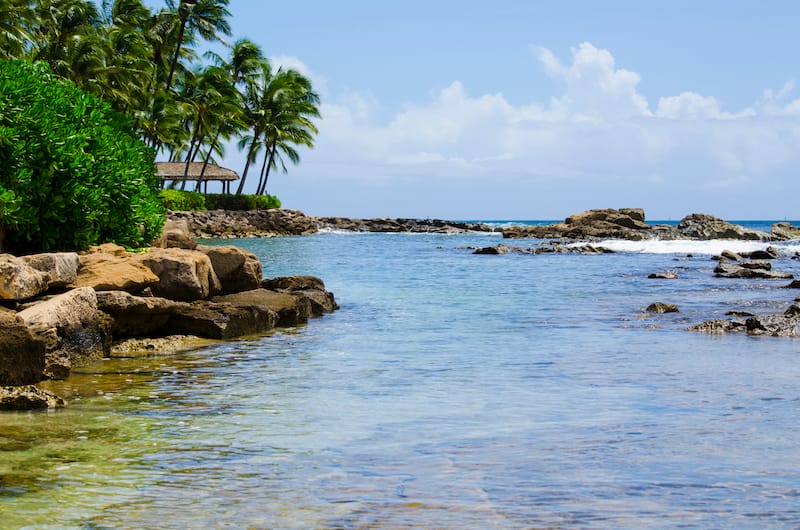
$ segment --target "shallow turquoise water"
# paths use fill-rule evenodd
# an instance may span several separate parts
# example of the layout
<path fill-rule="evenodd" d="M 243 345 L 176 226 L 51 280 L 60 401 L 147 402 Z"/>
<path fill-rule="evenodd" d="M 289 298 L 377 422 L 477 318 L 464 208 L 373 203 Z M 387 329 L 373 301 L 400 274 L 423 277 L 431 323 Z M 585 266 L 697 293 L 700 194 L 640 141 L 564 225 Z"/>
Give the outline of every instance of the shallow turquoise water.
<path fill-rule="evenodd" d="M 784 339 L 702 335 L 683 331 L 686 326 L 734 309 L 781 312 L 798 293 L 779 282 L 713 279 L 708 245 L 692 244 L 693 258 L 663 245 L 610 255 L 473 256 L 464 246 L 498 244 L 499 236 L 442 236 L 395 234 L 324 234 L 301 238 L 237 240 L 262 258 L 266 275 L 313 274 L 323 277 L 343 308 L 300 328 L 258 339 L 220 344 L 176 356 L 107 360 L 73 377 L 61 387 L 76 394 L 69 409 L 51 414 L 0 414 L 0 528 L 71 528 L 797 528 L 800 524 L 800 437 L 795 426 L 800 406 L 800 342 Z M 656 300 L 679 304 L 681 313 L 644 316 L 641 309 Z M 682 279 L 669 281 L 647 280 L 647 273 L 675 269 Z M 774 267 L 800 274 L 800 261 L 782 259 Z"/>

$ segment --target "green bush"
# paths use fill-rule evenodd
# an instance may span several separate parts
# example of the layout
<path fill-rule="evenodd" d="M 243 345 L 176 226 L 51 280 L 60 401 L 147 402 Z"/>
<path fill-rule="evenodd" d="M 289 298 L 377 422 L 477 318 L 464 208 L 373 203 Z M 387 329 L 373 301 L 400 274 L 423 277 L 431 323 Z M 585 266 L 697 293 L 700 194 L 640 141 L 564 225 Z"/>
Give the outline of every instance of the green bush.
<path fill-rule="evenodd" d="M 176 211 L 193 211 L 206 209 L 206 201 L 204 195 L 196 192 L 184 191 L 173 189 L 165 189 L 160 192 L 160 199 L 164 207 L 169 210 Z"/>
<path fill-rule="evenodd" d="M 7 247 L 24 250 L 79 249 L 103 242 L 114 242 L 132 248 L 148 245 L 161 231 L 166 213 L 160 203 L 152 152 L 136 136 L 127 117 L 112 111 L 107 103 L 78 89 L 71 82 L 55 77 L 44 63 L 30 63 L 22 61 L 0 61 L 0 233 L 5 232 Z"/>
<path fill-rule="evenodd" d="M 217 194 L 208 194 L 206 197 L 206 208 L 210 210 L 216 209 L 231 210 L 247 210 L 266 209 L 281 208 L 281 203 L 277 197 L 270 195 L 239 195 Z"/>

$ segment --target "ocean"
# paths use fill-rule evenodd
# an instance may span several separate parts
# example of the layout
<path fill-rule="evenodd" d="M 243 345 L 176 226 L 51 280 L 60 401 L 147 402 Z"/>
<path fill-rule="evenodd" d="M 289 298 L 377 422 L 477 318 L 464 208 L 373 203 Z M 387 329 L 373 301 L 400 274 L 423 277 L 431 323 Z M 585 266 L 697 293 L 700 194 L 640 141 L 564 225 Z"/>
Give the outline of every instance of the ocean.
<path fill-rule="evenodd" d="M 745 251 L 768 246 L 759 242 L 608 241 L 613 254 L 474 255 L 469 248 L 502 243 L 530 247 L 534 241 L 502 240 L 499 234 L 456 235 L 323 233 L 314 236 L 206 242 L 212 244 L 237 244 L 260 256 L 266 277 L 309 273 L 323 278 L 342 308 L 297 328 L 177 354 L 110 359 L 82 370 L 51 388 L 73 395 L 68 408 L 47 413 L 0 413 L 0 528 L 501 528 L 800 528 L 800 341 L 740 334 L 710 335 L 686 331 L 688 326 L 738 310 L 782 313 L 799 293 L 784 280 L 714 279 L 712 256 L 724 250 Z M 800 260 L 789 259 L 800 247 L 797 241 L 775 245 L 788 256 L 774 261 L 774 268 L 800 275 Z M 643 309 L 655 300 L 679 305 L 678 313 L 649 314 Z M 648 273 L 674 270 L 680 279 L 652 280 Z M 752 228 L 768 228 L 770 223 L 744 222 Z"/>

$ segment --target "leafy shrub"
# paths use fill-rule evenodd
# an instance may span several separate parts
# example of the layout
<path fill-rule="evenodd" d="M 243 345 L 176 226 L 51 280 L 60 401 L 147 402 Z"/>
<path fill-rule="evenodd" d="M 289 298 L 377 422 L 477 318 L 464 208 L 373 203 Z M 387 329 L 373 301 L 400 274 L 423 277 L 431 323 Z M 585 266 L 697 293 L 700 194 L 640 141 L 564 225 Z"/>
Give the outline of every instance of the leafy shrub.
<path fill-rule="evenodd" d="M 206 197 L 206 209 L 241 210 L 270 209 L 281 207 L 281 202 L 277 197 L 270 195 L 238 195 L 216 194 L 208 194 Z"/>
<path fill-rule="evenodd" d="M 160 192 L 160 199 L 164 207 L 169 210 L 176 211 L 185 211 L 206 210 L 206 201 L 204 195 L 196 192 L 184 191 L 173 189 L 165 189 Z"/>
<path fill-rule="evenodd" d="M 45 64 L 20 61 L 0 61 L 0 233 L 5 232 L 7 246 L 24 250 L 55 249 L 79 249 L 109 241 L 133 248 L 147 245 L 162 230 L 165 214 L 158 197 L 158 189 L 152 152 L 136 137 L 128 118 L 111 110 L 107 103 L 80 90 L 71 82 L 55 77 Z"/>

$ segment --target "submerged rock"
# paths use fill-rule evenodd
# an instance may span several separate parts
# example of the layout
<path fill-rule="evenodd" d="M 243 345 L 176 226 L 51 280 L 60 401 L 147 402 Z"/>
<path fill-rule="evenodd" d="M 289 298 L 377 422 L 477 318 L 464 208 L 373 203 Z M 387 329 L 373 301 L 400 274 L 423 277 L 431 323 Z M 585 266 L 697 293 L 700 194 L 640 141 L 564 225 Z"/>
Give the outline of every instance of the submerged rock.
<path fill-rule="evenodd" d="M 679 275 L 672 271 L 667 271 L 663 272 L 657 273 L 652 273 L 648 275 L 648 279 L 678 279 Z"/>
<path fill-rule="evenodd" d="M 722 278 L 741 278 L 774 279 L 790 279 L 794 277 L 791 273 L 771 270 L 771 264 L 767 262 L 757 261 L 734 263 L 721 259 L 714 270 L 714 276 Z"/>
<path fill-rule="evenodd" d="M 13 410 L 20 411 L 24 410 L 53 408 L 66 406 L 66 402 L 63 398 L 32 385 L 25 386 L 0 386 L 0 410 L 12 411 Z"/>
<path fill-rule="evenodd" d="M 662 314 L 667 313 L 679 312 L 678 306 L 674 304 L 659 302 L 655 302 L 646 307 L 647 312 Z"/>

